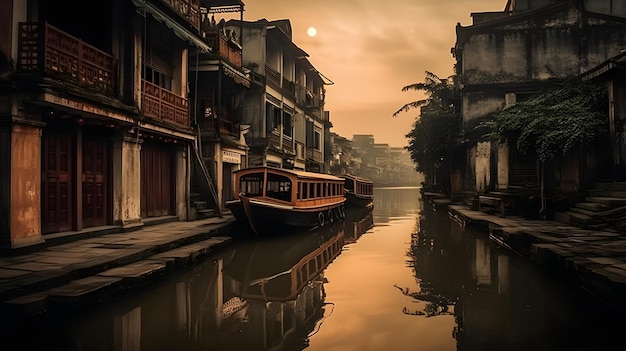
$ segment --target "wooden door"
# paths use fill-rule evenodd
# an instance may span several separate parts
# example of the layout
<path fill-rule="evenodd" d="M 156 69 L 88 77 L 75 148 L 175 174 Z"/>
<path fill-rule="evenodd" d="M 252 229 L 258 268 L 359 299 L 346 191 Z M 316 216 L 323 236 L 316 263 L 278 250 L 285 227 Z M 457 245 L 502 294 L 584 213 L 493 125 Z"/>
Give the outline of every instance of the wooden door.
<path fill-rule="evenodd" d="M 174 214 L 175 188 L 174 151 L 168 148 L 167 144 L 163 144 L 144 142 L 141 151 L 141 218 L 156 217 Z"/>
<path fill-rule="evenodd" d="M 44 131 L 42 138 L 42 229 L 43 234 L 71 230 L 72 222 L 72 217 L 74 204 L 72 200 L 72 179 L 71 175 L 73 166 L 72 157 L 74 151 L 72 147 L 72 139 L 71 134 L 67 132 L 51 131 Z"/>
<path fill-rule="evenodd" d="M 93 134 L 85 134 L 82 146 L 82 172 L 81 176 L 82 196 L 82 218 L 84 227 L 90 227 L 104 225 L 107 223 L 107 145 L 106 139 L 97 136 Z"/>

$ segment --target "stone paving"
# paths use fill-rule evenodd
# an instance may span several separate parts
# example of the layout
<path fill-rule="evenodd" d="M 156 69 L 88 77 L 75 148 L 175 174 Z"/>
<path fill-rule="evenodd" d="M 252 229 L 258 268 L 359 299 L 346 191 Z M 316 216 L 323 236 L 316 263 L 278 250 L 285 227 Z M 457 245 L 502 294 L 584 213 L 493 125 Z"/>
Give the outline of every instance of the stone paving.
<path fill-rule="evenodd" d="M 81 239 L 48 247 L 28 253 L 0 257 L 0 315 L 7 317 L 15 313 L 22 315 L 37 314 L 51 309 L 78 306 L 88 300 L 114 297 L 140 287 L 149 278 L 155 278 L 170 270 L 189 264 L 211 252 L 232 239 L 228 230 L 235 217 L 226 212 L 222 218 L 217 217 L 187 222 L 172 222 L 146 226 L 136 231 L 115 233 Z"/>
<path fill-rule="evenodd" d="M 536 263 L 542 268 L 552 273 L 563 275 L 602 300 L 617 308 L 625 308 L 626 284 L 626 237 L 614 232 L 584 229 L 554 221 L 538 220 L 531 220 L 520 217 L 510 216 L 503 217 L 469 209 L 465 205 L 446 204 L 440 201 L 440 205 L 448 206 L 450 216 L 461 225 L 475 225 L 487 227 L 491 239 Z"/>

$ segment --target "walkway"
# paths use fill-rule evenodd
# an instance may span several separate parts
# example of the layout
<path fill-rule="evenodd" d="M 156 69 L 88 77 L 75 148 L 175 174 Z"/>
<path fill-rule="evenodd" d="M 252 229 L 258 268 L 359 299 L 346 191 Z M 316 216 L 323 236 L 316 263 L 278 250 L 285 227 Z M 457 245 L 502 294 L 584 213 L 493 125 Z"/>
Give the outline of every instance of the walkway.
<path fill-rule="evenodd" d="M 34 252 L 0 257 L 0 315 L 7 318 L 11 315 L 31 315 L 54 309 L 83 306 L 84 302 L 118 297 L 144 285 L 147 279 L 157 277 L 168 271 L 179 268 L 197 260 L 231 240 L 228 230 L 234 219 L 230 213 L 226 213 L 222 218 L 217 217 L 187 222 L 172 222 L 146 226 L 136 231 L 107 234 L 95 237 L 85 238 L 47 247 Z M 4 318 L 3 322 L 10 322 Z"/>

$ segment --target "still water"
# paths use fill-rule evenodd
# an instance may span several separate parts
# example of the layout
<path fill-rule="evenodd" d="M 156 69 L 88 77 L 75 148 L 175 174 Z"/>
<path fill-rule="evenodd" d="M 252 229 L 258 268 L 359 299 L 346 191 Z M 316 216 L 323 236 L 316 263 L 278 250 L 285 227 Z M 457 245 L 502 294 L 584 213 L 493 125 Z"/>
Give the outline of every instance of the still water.
<path fill-rule="evenodd" d="M 577 289 L 539 271 L 529 262 L 493 244 L 485 233 L 462 227 L 450 219 L 445 211 L 436 211 L 421 202 L 419 188 L 377 188 L 373 211 L 347 211 L 348 218 L 316 231 L 263 240 L 237 240 L 193 267 L 176 273 L 133 297 L 74 316 L 54 317 L 29 326 L 19 338 L 20 350 L 181 350 L 342 350 L 596 350 L 625 349 L 620 338 L 625 323 L 612 321 L 611 307 L 598 303 Z"/>

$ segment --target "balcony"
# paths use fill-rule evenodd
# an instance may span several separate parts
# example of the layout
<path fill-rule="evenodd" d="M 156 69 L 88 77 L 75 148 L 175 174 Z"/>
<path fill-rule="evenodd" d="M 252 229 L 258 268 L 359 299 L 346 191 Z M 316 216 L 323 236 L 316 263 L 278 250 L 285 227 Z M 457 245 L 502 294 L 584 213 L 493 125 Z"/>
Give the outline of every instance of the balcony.
<path fill-rule="evenodd" d="M 268 83 L 273 83 L 276 87 L 280 88 L 281 84 L 281 77 L 280 73 L 271 67 L 270 65 L 266 64 L 265 67 L 265 71 L 266 79 Z"/>
<path fill-rule="evenodd" d="M 319 150 L 315 149 L 311 147 L 307 147 L 306 150 L 306 159 L 309 160 L 320 163 L 323 162 L 322 152 Z"/>
<path fill-rule="evenodd" d="M 199 29 L 200 25 L 200 21 L 199 0 L 160 0 L 164 3 L 183 18 L 185 18 L 194 28 Z"/>
<path fill-rule="evenodd" d="M 142 112 L 144 116 L 149 117 L 173 125 L 187 129 L 189 128 L 189 115 L 188 100 L 169 91 L 142 79 Z"/>
<path fill-rule="evenodd" d="M 113 96 L 113 85 L 115 60 L 113 56 L 80 40 L 46 23 L 42 31 L 39 24 L 34 22 L 20 22 L 18 33 L 18 72 L 43 72 L 45 76 L 58 79 L 66 83 L 70 83 L 88 91 Z"/>
<path fill-rule="evenodd" d="M 241 69 L 242 65 L 242 49 L 240 45 L 236 43 L 233 39 L 227 36 L 222 30 L 218 30 L 216 26 L 215 30 L 213 28 L 206 32 L 206 41 L 211 48 L 213 48 L 213 53 L 217 55 L 221 59 L 231 64 L 234 68 Z"/>

